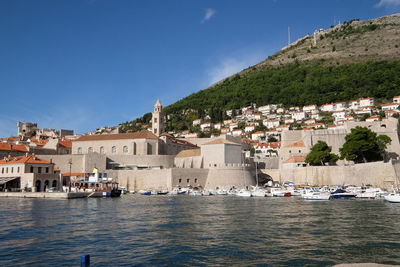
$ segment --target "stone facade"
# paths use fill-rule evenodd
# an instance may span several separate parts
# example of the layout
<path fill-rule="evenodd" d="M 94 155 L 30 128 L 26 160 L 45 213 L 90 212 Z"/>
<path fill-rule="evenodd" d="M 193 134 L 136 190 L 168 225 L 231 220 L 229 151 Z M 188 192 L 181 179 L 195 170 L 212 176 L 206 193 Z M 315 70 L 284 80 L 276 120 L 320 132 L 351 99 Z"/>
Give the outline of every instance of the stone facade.
<path fill-rule="evenodd" d="M 67 181 L 63 181 L 59 172 L 55 172 L 54 163 L 40 159 L 33 155 L 26 156 L 10 157 L 0 160 L 0 188 L 4 189 L 13 190 L 35 191 L 40 192 L 45 191 L 52 187 L 56 190 L 59 190 L 63 184 L 67 184 Z"/>

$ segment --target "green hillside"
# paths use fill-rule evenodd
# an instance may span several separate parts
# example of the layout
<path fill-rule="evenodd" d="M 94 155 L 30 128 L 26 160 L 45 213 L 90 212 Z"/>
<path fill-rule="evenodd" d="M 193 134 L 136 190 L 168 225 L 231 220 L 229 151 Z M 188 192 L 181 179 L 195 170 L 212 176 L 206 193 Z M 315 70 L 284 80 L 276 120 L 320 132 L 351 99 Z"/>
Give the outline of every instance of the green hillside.
<path fill-rule="evenodd" d="M 391 101 L 392 97 L 400 94 L 400 13 L 367 21 L 352 20 L 323 31 L 317 31 L 312 35 L 308 35 L 300 39 L 263 61 L 255 65 L 221 81 L 213 86 L 190 95 L 165 108 L 165 112 L 168 116 L 167 125 L 167 130 L 179 131 L 191 128 L 191 122 L 197 118 L 203 118 L 208 114 L 214 122 L 227 118 L 224 111 L 247 106 L 253 103 L 259 106 L 269 104 L 282 104 L 286 106 L 314 104 L 319 105 L 332 102 L 352 100 L 361 97 L 376 97 L 378 103 Z M 138 129 L 137 122 L 141 125 L 148 122 L 149 113 L 142 118 L 123 124 L 123 130 Z"/>

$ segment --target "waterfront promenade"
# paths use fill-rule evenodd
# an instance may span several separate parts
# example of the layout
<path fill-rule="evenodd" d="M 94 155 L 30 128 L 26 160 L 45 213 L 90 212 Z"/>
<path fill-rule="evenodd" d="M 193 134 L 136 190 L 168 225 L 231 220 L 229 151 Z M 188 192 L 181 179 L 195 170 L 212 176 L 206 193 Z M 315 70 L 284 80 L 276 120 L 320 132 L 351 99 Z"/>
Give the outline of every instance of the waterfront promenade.
<path fill-rule="evenodd" d="M 86 198 L 90 196 L 92 192 L 0 192 L 0 198 L 43 198 L 62 199 Z M 102 197 L 103 195 L 102 194 L 97 196 L 92 195 L 91 197 Z"/>

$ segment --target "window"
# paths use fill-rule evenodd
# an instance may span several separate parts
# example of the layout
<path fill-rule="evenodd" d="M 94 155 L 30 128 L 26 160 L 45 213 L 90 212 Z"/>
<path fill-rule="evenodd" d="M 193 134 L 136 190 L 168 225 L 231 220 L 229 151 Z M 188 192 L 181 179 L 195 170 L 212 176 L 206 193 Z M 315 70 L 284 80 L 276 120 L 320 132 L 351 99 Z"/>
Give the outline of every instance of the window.
<path fill-rule="evenodd" d="M 6 173 L 8 173 L 8 167 L 6 167 Z"/>
<path fill-rule="evenodd" d="M 38 173 L 41 173 L 42 169 L 42 167 L 38 167 Z"/>
<path fill-rule="evenodd" d="M 299 150 L 299 153 L 301 153 L 301 150 Z"/>
<path fill-rule="evenodd" d="M 78 154 L 82 154 L 82 147 L 79 147 L 77 151 Z"/>
<path fill-rule="evenodd" d="M 14 173 L 14 167 L 11 167 L 11 173 Z"/>
<path fill-rule="evenodd" d="M 34 171 L 34 170 L 33 166 L 30 166 L 30 172 L 33 173 Z"/>
<path fill-rule="evenodd" d="M 291 153 L 291 150 L 289 150 L 289 153 Z"/>
<path fill-rule="evenodd" d="M 91 147 L 88 148 L 88 153 L 93 153 L 93 148 Z"/>
<path fill-rule="evenodd" d="M 117 150 L 116 146 L 113 146 L 112 149 L 112 154 L 116 154 Z"/>
<path fill-rule="evenodd" d="M 190 181 L 190 179 L 187 179 L 187 183 L 191 182 Z"/>
<path fill-rule="evenodd" d="M 196 177 L 194 181 L 195 181 L 196 184 L 197 182 L 197 178 Z"/>
<path fill-rule="evenodd" d="M 154 123 L 157 123 L 157 118 L 154 118 Z"/>
<path fill-rule="evenodd" d="M 154 129 L 154 134 L 157 134 L 157 128 Z"/>
<path fill-rule="evenodd" d="M 133 144 L 133 154 L 136 155 L 137 151 L 136 153 L 137 147 L 137 146 L 135 142 Z"/>
<path fill-rule="evenodd" d="M 182 181 L 182 179 L 179 179 L 178 182 L 181 183 Z"/>
<path fill-rule="evenodd" d="M 49 173 L 49 167 L 46 167 L 46 173 Z"/>
<path fill-rule="evenodd" d="M 17 173 L 21 172 L 20 171 L 20 167 L 17 168 Z"/>
<path fill-rule="evenodd" d="M 128 153 L 128 146 L 124 146 L 123 149 L 123 153 Z"/>
<path fill-rule="evenodd" d="M 2 168 L 2 173 L 4 173 L 4 168 Z"/>
<path fill-rule="evenodd" d="M 105 154 L 105 150 L 104 147 L 100 147 L 100 154 Z"/>

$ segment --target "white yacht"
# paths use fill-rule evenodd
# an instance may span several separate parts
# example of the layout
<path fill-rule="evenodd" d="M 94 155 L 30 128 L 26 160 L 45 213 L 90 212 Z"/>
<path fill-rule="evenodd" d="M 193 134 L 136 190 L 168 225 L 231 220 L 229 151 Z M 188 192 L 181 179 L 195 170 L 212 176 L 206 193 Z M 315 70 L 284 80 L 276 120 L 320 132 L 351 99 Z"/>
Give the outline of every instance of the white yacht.
<path fill-rule="evenodd" d="M 266 193 L 266 190 L 257 186 L 255 186 L 251 191 L 251 196 L 256 197 L 265 197 Z"/>
<path fill-rule="evenodd" d="M 308 200 L 329 200 L 331 196 L 329 192 L 325 192 L 319 191 L 313 188 L 306 188 L 302 190 L 302 198 Z"/>
<path fill-rule="evenodd" d="M 400 194 L 398 193 L 391 193 L 391 194 L 384 196 L 385 200 L 392 203 L 400 203 Z"/>
<path fill-rule="evenodd" d="M 236 196 L 247 197 L 251 197 L 251 192 L 249 190 L 245 189 L 243 189 L 239 190 L 236 194 Z"/>

